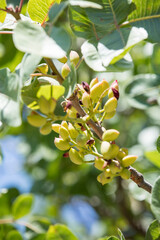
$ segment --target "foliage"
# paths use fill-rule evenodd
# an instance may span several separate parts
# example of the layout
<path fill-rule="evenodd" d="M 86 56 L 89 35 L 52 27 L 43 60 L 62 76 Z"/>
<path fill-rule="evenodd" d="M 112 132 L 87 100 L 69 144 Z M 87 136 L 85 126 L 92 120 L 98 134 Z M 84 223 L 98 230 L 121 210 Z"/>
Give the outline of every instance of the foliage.
<path fill-rule="evenodd" d="M 0 196 L 0 239 L 54 240 L 76 240 L 80 239 L 111 240 L 123 239 L 143 240 L 158 240 L 160 236 L 159 216 L 160 208 L 159 160 L 160 156 L 160 109 L 160 70 L 159 45 L 160 1 L 143 0 L 100 0 L 84 1 L 75 0 L 15 1 L 0 1 L 0 125 L 1 143 L 0 155 L 2 180 Z M 143 189 L 143 184 L 150 185 L 142 180 L 135 185 L 132 173 L 131 164 L 143 174 L 145 180 L 153 184 L 151 196 Z M 11 174 L 22 154 L 24 162 L 21 181 L 14 181 Z M 32 187 L 26 191 L 22 181 L 25 175 L 24 168 L 31 180 Z M 7 181 L 3 180 L 5 163 L 15 156 L 15 162 L 7 166 Z M 7 185 L 11 177 L 11 183 Z"/>

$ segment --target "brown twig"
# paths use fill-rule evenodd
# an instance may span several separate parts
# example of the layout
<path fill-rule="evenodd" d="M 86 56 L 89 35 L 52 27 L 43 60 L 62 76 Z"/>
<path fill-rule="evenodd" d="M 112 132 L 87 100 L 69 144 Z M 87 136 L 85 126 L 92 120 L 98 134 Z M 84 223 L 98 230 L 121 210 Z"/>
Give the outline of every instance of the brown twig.
<path fill-rule="evenodd" d="M 152 185 L 144 180 L 144 178 L 142 174 L 137 171 L 137 170 L 132 167 L 129 167 L 129 169 L 131 173 L 130 179 L 135 182 L 138 186 L 138 187 L 142 188 L 148 192 L 151 193 L 152 189 Z M 77 93 L 76 91 L 67 99 L 70 100 L 72 103 L 72 105 L 82 117 L 86 116 L 87 115 L 85 111 L 83 109 L 79 103 L 78 96 L 77 98 Z M 93 130 L 96 133 L 100 140 L 102 140 L 102 136 L 103 132 L 101 125 L 100 125 L 92 120 L 90 119 L 87 123 Z"/>
<path fill-rule="evenodd" d="M 64 80 L 58 71 L 53 62 L 50 58 L 44 58 L 44 59 L 48 65 L 51 69 L 54 75 L 57 75 L 57 81 L 61 84 L 62 84 Z"/>

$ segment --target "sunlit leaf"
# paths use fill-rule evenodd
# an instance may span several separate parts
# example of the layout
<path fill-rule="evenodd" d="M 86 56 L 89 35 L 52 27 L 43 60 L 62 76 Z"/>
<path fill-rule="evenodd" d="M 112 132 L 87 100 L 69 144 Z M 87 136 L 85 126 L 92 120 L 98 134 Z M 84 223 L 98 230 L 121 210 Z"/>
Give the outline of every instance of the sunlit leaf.
<path fill-rule="evenodd" d="M 100 4 L 88 1 L 84 1 L 74 0 L 69 0 L 69 4 L 73 6 L 78 6 L 82 8 L 89 8 L 102 9 L 103 8 Z"/>
<path fill-rule="evenodd" d="M 42 27 L 34 23 L 32 23 L 28 21 L 19 21 L 15 29 L 14 28 L 13 40 L 16 47 L 18 49 L 21 51 L 37 55 L 42 57 L 55 58 L 57 59 L 62 58 L 66 55 L 65 51 L 51 38 L 48 36 Z"/>
<path fill-rule="evenodd" d="M 151 207 L 152 211 L 154 214 L 157 220 L 160 220 L 160 176 L 156 181 L 154 185 L 152 190 L 151 203 Z"/>
<path fill-rule="evenodd" d="M 120 237 L 120 240 L 125 240 L 125 238 L 123 234 L 120 229 L 118 229 L 118 233 Z"/>
<path fill-rule="evenodd" d="M 0 22 L 2 22 L 3 23 L 6 17 L 7 13 L 6 11 L 0 10 Z M 6 2 L 6 0 L 1 0 L 0 3 L 0 7 L 1 9 L 5 9 L 7 5 Z"/>
<path fill-rule="evenodd" d="M 55 23 L 59 17 L 63 12 L 68 5 L 68 2 L 62 2 L 59 4 L 55 3 L 51 8 L 49 12 L 49 18 L 52 23 Z"/>
<path fill-rule="evenodd" d="M 60 224 L 56 224 L 52 226 L 51 225 L 47 233 L 46 240 L 78 240 L 78 238 L 64 225 Z"/>
<path fill-rule="evenodd" d="M 54 3 L 59 3 L 62 1 L 60 0 L 29 0 L 27 7 L 30 18 L 35 21 L 41 23 L 45 20 L 49 20 L 48 19 L 47 15 L 49 10 Z"/>
<path fill-rule="evenodd" d="M 157 144 L 156 142 L 157 146 L 157 150 L 160 154 L 160 135 L 157 140 Z"/>
<path fill-rule="evenodd" d="M 160 168 L 160 153 L 158 151 L 154 150 L 152 151 L 145 152 L 145 155 L 150 162 L 151 162 L 156 166 Z"/>
<path fill-rule="evenodd" d="M 156 220 L 154 220 L 150 225 L 147 231 L 145 238 L 145 240 L 159 240 L 160 238 L 160 225 L 158 221 Z"/>
<path fill-rule="evenodd" d="M 32 207 L 33 201 L 33 195 L 31 194 L 23 194 L 19 196 L 18 196 L 14 202 L 12 206 L 12 212 L 14 219 L 18 219 L 30 213 Z"/>

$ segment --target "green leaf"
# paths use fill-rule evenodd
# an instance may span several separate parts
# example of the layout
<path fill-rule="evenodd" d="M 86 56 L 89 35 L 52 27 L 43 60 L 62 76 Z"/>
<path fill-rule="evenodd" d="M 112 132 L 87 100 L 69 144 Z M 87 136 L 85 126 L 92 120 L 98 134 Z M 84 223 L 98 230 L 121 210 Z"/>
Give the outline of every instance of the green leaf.
<path fill-rule="evenodd" d="M 151 203 L 151 207 L 152 211 L 154 214 L 157 220 L 160 220 L 160 176 L 156 181 L 154 185 L 152 190 Z"/>
<path fill-rule="evenodd" d="M 57 21 L 59 17 L 64 11 L 67 6 L 68 6 L 68 2 L 61 2 L 60 4 L 56 4 L 56 3 L 52 6 L 49 12 L 49 18 L 52 23 L 52 24 L 57 22 Z"/>
<path fill-rule="evenodd" d="M 14 202 L 12 206 L 12 212 L 14 219 L 18 219 L 21 218 L 26 215 L 30 213 L 32 207 L 33 201 L 33 195 L 31 194 L 23 194 L 19 196 L 18 196 Z"/>
<path fill-rule="evenodd" d="M 101 9 L 104 8 L 100 5 L 96 3 L 88 1 L 83 1 L 75 0 L 77 1 L 73 0 L 69 0 L 69 4 L 72 6 L 78 6 L 82 8 L 90 8 Z"/>
<path fill-rule="evenodd" d="M 20 89 L 21 83 L 20 79 L 17 74 L 13 73 L 10 72 L 9 69 L 4 68 L 6 69 L 0 69 L 0 103 L 1 101 L 0 108 L 0 121 L 10 126 L 18 126 L 21 124 L 20 107 L 20 98 L 19 100 L 20 94 Z"/>
<path fill-rule="evenodd" d="M 46 85 L 42 85 L 42 86 L 39 84 L 38 79 L 28 86 L 23 87 L 22 90 L 21 94 L 23 102 L 30 108 L 33 109 L 39 109 L 38 102 L 40 97 L 43 96 L 48 100 L 52 97 L 56 100 L 61 97 L 64 93 L 65 92 L 65 88 L 63 86 L 55 85 L 51 85 L 46 82 Z"/>
<path fill-rule="evenodd" d="M 159 86 L 160 76 L 152 74 L 142 74 L 138 75 L 133 78 L 131 83 L 129 83 L 125 90 L 125 92 L 127 95 L 129 103 L 134 107 L 141 109 L 145 109 L 150 106 L 152 106 L 152 103 L 150 103 L 150 99 L 158 97 L 159 95 Z"/>
<path fill-rule="evenodd" d="M 111 237 L 106 237 L 98 239 L 99 240 L 120 240 L 118 238 L 114 236 L 109 236 Z"/>
<path fill-rule="evenodd" d="M 58 58 L 63 58 L 66 54 L 64 50 L 51 38 L 47 35 L 44 29 L 40 26 L 34 23 L 32 23 L 28 21 L 19 21 L 14 31 L 13 36 L 13 40 L 16 47 L 18 49 L 23 52 L 25 52 L 37 55 L 42 57 L 53 58 L 60 59 Z"/>
<path fill-rule="evenodd" d="M 157 147 L 157 150 L 160 154 L 160 136 L 159 136 L 156 143 Z"/>
<path fill-rule="evenodd" d="M 154 220 L 150 225 L 147 231 L 145 238 L 145 240 L 159 240 L 160 238 L 160 225 L 158 221 L 156 220 Z"/>
<path fill-rule="evenodd" d="M 120 240 L 125 240 L 125 238 L 123 234 L 120 229 L 118 229 L 118 233 L 120 237 Z"/>
<path fill-rule="evenodd" d="M 159 74 L 160 74 L 160 57 L 159 59 L 160 51 L 160 44 L 158 44 L 154 45 L 154 47 L 153 52 L 151 60 L 152 67 L 154 71 L 154 73 Z"/>
<path fill-rule="evenodd" d="M 60 0 L 29 0 L 27 7 L 28 12 L 31 19 L 37 22 L 41 23 L 46 20 L 48 20 L 48 17 L 47 17 L 49 10 L 54 3 L 59 3 L 62 1 Z"/>
<path fill-rule="evenodd" d="M 6 240 L 23 240 L 22 236 L 21 235 L 18 231 L 14 230 L 10 231 L 7 235 Z"/>
<path fill-rule="evenodd" d="M 153 164 L 159 168 L 160 168 L 160 153 L 158 151 L 154 150 L 152 151 L 145 152 L 145 156 L 146 156 L 148 160 L 149 158 L 149 161 L 153 163 Z"/>
<path fill-rule="evenodd" d="M 78 239 L 65 225 L 57 224 L 53 225 L 55 226 L 50 226 L 50 227 L 47 233 L 46 240 L 78 240 Z"/>
<path fill-rule="evenodd" d="M 70 36 L 63 28 L 57 27 L 53 27 L 51 32 L 50 35 L 50 36 L 57 44 L 58 45 L 66 52 L 70 49 L 71 45 L 71 40 Z M 65 42 L 64 40 L 65 38 Z"/>
<path fill-rule="evenodd" d="M 160 31 L 159 25 L 160 23 L 160 0 L 155 1 L 141 0 L 133 0 L 132 3 L 136 5 L 136 10 L 133 11 L 129 16 L 127 20 L 128 20 L 128 23 L 125 23 L 133 26 L 145 28 L 148 33 L 148 40 L 152 42 L 160 42 L 160 37 L 159 39 Z"/>
<path fill-rule="evenodd" d="M 42 233 L 43 234 L 39 234 L 31 239 L 32 240 L 46 240 L 46 234 Z"/>
<path fill-rule="evenodd" d="M 30 74 L 32 74 L 36 68 L 37 66 L 40 62 L 42 57 L 40 56 L 39 56 L 32 54 L 28 54 L 26 53 L 23 58 L 21 63 L 20 70 L 20 79 L 22 80 L 22 84 L 23 86 L 25 82 L 30 79 Z"/>
<path fill-rule="evenodd" d="M 0 22 L 2 22 L 3 23 L 6 17 L 7 13 L 8 12 L 0 10 Z M 7 5 L 6 2 L 6 0 L 1 0 L 0 3 L 0 7 L 1 9 L 5 9 Z"/>

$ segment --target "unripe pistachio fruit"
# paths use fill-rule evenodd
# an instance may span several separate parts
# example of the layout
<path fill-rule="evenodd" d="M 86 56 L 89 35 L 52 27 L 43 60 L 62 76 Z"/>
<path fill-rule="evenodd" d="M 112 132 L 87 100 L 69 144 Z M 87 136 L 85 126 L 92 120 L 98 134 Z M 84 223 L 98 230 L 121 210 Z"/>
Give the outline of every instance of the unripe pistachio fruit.
<path fill-rule="evenodd" d="M 61 123 L 61 127 L 62 126 L 67 129 L 68 129 L 68 125 L 66 121 L 62 121 Z"/>
<path fill-rule="evenodd" d="M 62 58 L 58 59 L 58 61 L 62 63 L 66 63 L 67 61 L 67 57 L 65 56 Z"/>
<path fill-rule="evenodd" d="M 89 86 L 90 86 L 90 89 L 96 84 L 99 82 L 97 77 L 93 79 L 92 79 Z"/>
<path fill-rule="evenodd" d="M 90 104 L 91 106 L 91 102 L 90 95 L 86 92 L 84 92 L 82 96 L 82 102 L 84 106 L 84 107 L 89 108 Z"/>
<path fill-rule="evenodd" d="M 77 118 L 77 112 L 75 108 L 73 107 L 70 108 L 72 109 L 67 109 L 67 111 L 66 111 L 69 118 Z"/>
<path fill-rule="evenodd" d="M 110 143 L 106 141 L 102 141 L 101 146 L 101 152 L 104 158 L 105 159 L 110 160 L 108 159 L 112 159 L 116 157 L 119 151 L 119 147 L 115 144 L 110 144 Z"/>
<path fill-rule="evenodd" d="M 109 87 L 106 86 L 109 86 L 108 82 L 104 80 L 101 82 L 99 82 L 94 85 L 90 90 L 90 94 L 91 98 L 94 102 L 97 102 L 99 99 L 102 93 Z M 106 94 L 107 96 L 107 91 Z"/>
<path fill-rule="evenodd" d="M 84 134 L 79 134 L 76 139 L 76 144 L 77 142 L 78 146 L 83 147 L 85 146 L 88 139 L 88 137 Z"/>
<path fill-rule="evenodd" d="M 105 97 L 107 95 L 109 88 L 109 84 L 104 78 L 101 83 L 102 85 L 102 94 L 105 90 L 106 91 L 103 97 Z"/>
<path fill-rule="evenodd" d="M 27 118 L 28 122 L 33 126 L 35 127 L 39 127 L 43 126 L 46 122 L 47 121 L 46 118 L 43 117 L 37 114 L 31 114 L 33 115 L 29 115 Z"/>
<path fill-rule="evenodd" d="M 52 129 L 52 127 L 51 122 L 47 122 L 47 123 L 43 125 L 40 129 L 40 133 L 43 135 L 47 135 L 51 133 Z"/>
<path fill-rule="evenodd" d="M 128 167 L 134 163 L 138 157 L 134 155 L 127 155 L 129 156 L 125 156 L 122 160 L 121 163 L 123 167 Z"/>
<path fill-rule="evenodd" d="M 114 97 L 114 94 L 111 88 L 110 88 L 108 92 L 108 98 L 110 98 Z"/>
<path fill-rule="evenodd" d="M 106 112 L 105 115 L 104 119 L 111 119 L 113 116 L 114 118 L 114 116 L 116 112 L 116 110 L 115 110 L 111 112 Z"/>
<path fill-rule="evenodd" d="M 98 156 L 95 160 L 94 165 L 94 167 L 101 171 L 105 170 L 104 169 L 104 168 L 106 161 L 103 160 L 103 158 L 98 158 Z"/>
<path fill-rule="evenodd" d="M 43 63 L 39 65 L 38 66 L 36 70 L 44 74 L 47 74 L 48 70 L 48 65 L 45 63 Z"/>
<path fill-rule="evenodd" d="M 70 58 L 70 62 L 74 64 L 75 67 L 78 63 L 80 58 L 77 52 L 72 50 L 70 53 L 69 58 Z"/>
<path fill-rule="evenodd" d="M 71 70 L 67 63 L 65 63 L 62 68 L 61 72 L 62 76 L 64 79 L 68 76 L 71 71 Z"/>
<path fill-rule="evenodd" d="M 52 124 L 52 130 L 59 134 L 60 128 L 61 125 L 59 124 Z"/>
<path fill-rule="evenodd" d="M 117 157 L 120 161 L 121 160 L 127 155 L 124 151 L 121 150 L 123 149 L 120 149 L 117 155 Z"/>
<path fill-rule="evenodd" d="M 62 140 L 67 140 L 69 137 L 69 133 L 67 129 L 65 127 L 61 126 L 59 130 L 59 132 L 60 136 L 64 139 Z"/>
<path fill-rule="evenodd" d="M 98 182 L 99 182 L 103 185 L 108 183 L 112 181 L 113 177 L 112 173 L 111 173 L 110 169 L 106 169 L 106 170 L 102 172 L 102 173 L 97 176 L 97 178 Z"/>
<path fill-rule="evenodd" d="M 55 138 L 54 143 L 56 147 L 60 150 L 65 151 L 70 149 L 70 145 L 69 142 L 60 138 Z"/>
<path fill-rule="evenodd" d="M 122 178 L 127 180 L 128 179 L 129 179 L 131 174 L 129 170 L 127 169 L 123 169 L 120 173 L 120 175 Z"/>
<path fill-rule="evenodd" d="M 72 162 L 78 165 L 81 165 L 83 162 L 83 157 L 78 151 L 73 148 L 72 147 L 69 151 L 69 157 Z"/>
<path fill-rule="evenodd" d="M 117 99 L 114 97 L 113 97 L 109 99 L 104 106 L 104 111 L 107 112 L 112 112 L 116 110 L 117 104 Z"/>
<path fill-rule="evenodd" d="M 68 130 L 70 135 L 72 139 L 75 139 L 79 134 L 79 133 L 71 123 L 69 123 L 68 126 Z"/>
<path fill-rule="evenodd" d="M 112 141 L 113 141 L 117 139 L 120 133 L 118 133 L 120 132 L 114 129 L 110 129 L 108 130 L 107 130 L 103 133 L 102 138 L 103 141 L 109 141 L 107 142 Z"/>
<path fill-rule="evenodd" d="M 115 160 L 112 160 L 111 164 L 109 166 L 110 171 L 111 169 L 112 174 L 118 174 L 122 171 L 122 167 L 121 167 L 119 162 Z"/>

